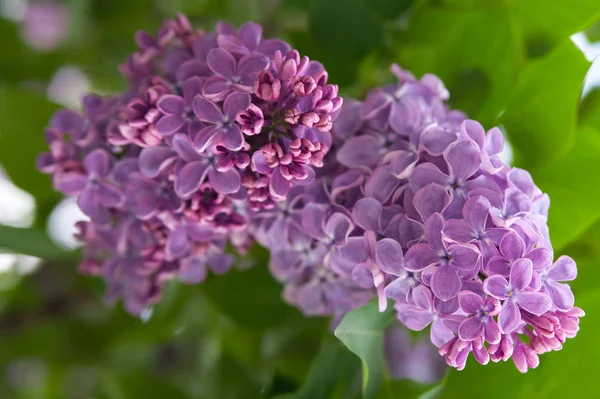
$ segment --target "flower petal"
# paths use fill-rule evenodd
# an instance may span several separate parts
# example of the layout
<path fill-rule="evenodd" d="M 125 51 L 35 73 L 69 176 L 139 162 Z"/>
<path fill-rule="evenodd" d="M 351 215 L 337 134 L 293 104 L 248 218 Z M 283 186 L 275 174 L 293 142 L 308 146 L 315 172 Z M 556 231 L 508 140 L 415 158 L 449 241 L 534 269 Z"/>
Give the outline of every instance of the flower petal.
<path fill-rule="evenodd" d="M 505 302 L 505 303 L 498 317 L 498 322 L 501 330 L 504 334 L 508 334 L 513 332 L 519 327 L 521 320 L 521 316 L 520 311 L 514 300 L 509 300 Z"/>
<path fill-rule="evenodd" d="M 517 302 L 520 307 L 533 314 L 539 316 L 550 310 L 552 306 L 552 301 L 549 296 L 543 293 L 537 292 L 519 292 L 517 299 Z"/>
<path fill-rule="evenodd" d="M 402 248 L 398 242 L 389 238 L 385 238 L 377 242 L 376 247 L 376 261 L 379 268 L 386 273 L 397 276 L 404 272 L 403 270 L 404 262 Z"/>
<path fill-rule="evenodd" d="M 234 168 L 228 170 L 224 172 L 218 171 L 212 166 L 208 171 L 208 176 L 209 180 L 215 191 L 221 194 L 229 194 L 234 193 L 238 191 L 241 185 L 241 178 L 239 172 Z"/>
<path fill-rule="evenodd" d="M 431 265 L 439 263 L 440 259 L 438 254 L 436 250 L 428 244 L 424 243 L 413 245 L 413 246 L 409 248 L 404 257 L 404 263 L 407 270 L 414 271 L 418 271 L 422 270 Z"/>
<path fill-rule="evenodd" d="M 462 281 L 454 268 L 449 263 L 442 263 L 434 273 L 431 279 L 431 288 L 435 296 L 445 301 L 453 298 L 457 296 L 461 290 L 462 286 Z"/>
<path fill-rule="evenodd" d="M 465 341 L 472 341 L 480 337 L 484 332 L 484 325 L 481 319 L 477 317 L 471 317 L 461 322 L 458 329 L 458 334 L 460 338 Z"/>

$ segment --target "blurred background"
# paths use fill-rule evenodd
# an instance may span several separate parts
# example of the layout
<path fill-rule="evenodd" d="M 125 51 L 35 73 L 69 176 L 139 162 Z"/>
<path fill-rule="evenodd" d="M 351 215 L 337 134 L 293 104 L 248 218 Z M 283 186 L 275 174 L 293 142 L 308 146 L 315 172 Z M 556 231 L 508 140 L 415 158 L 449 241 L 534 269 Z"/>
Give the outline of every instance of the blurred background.
<path fill-rule="evenodd" d="M 102 281 L 76 274 L 78 255 L 73 223 L 84 218 L 71 199 L 62 200 L 51 188 L 50 178 L 35 171 L 35 157 L 46 148 L 42 132 L 51 114 L 60 107 L 78 108 L 83 92 L 111 93 L 126 87 L 117 67 L 134 48 L 133 35 L 138 28 L 154 32 L 164 18 L 185 12 L 195 25 L 209 31 L 220 18 L 237 25 L 249 20 L 263 24 L 266 35 L 285 39 L 301 52 L 326 64 L 331 81 L 340 85 L 342 95 L 363 98 L 369 88 L 393 81 L 388 66 L 394 61 L 418 75 L 431 71 L 443 79 L 451 93 L 450 103 L 489 128 L 499 124 L 511 142 L 506 158 L 531 172 L 537 184 L 551 196 L 550 230 L 556 256 L 567 253 L 577 261 L 580 275 L 573 285 L 578 305 L 586 311 L 578 338 L 567 342 L 564 351 L 542 355 L 541 366 L 522 377 L 511 364 L 480 366 L 470 361 L 465 372 L 446 372 L 435 352 L 419 345 L 419 337 L 393 329 L 386 332 L 386 341 L 402 342 L 388 361 L 391 375 L 401 380 L 387 381 L 382 398 L 446 397 L 483 397 L 600 398 L 592 383 L 600 350 L 596 332 L 600 325 L 600 240 L 600 85 L 600 62 L 592 63 L 600 51 L 600 3 L 596 0 L 163 0 L 0 0 L 0 398 L 219 398 L 360 398 L 360 360 L 335 341 L 326 319 L 307 318 L 281 300 L 279 285 L 267 274 L 267 254 L 255 248 L 234 272 L 194 288 L 171 282 L 161 303 L 135 320 L 120 307 L 104 307 Z"/>

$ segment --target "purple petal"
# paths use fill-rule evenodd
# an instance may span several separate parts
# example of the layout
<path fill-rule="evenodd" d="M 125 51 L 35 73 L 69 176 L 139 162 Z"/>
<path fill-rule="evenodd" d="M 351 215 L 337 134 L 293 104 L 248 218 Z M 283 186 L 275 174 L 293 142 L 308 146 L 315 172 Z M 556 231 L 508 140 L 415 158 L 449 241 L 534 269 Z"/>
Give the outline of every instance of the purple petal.
<path fill-rule="evenodd" d="M 424 222 L 434 213 L 443 211 L 450 201 L 450 196 L 445 188 L 435 183 L 432 183 L 420 189 L 415 195 L 413 202 L 414 207 L 422 218 Z"/>
<path fill-rule="evenodd" d="M 194 139 L 194 146 L 197 151 L 204 152 L 207 148 L 211 146 L 214 141 L 219 137 L 222 130 L 216 126 L 212 125 L 213 126 L 207 126 L 203 128 L 195 134 Z"/>
<path fill-rule="evenodd" d="M 487 271 L 493 274 L 497 274 L 505 276 L 509 276 L 510 270 L 511 262 L 502 256 L 494 256 L 488 261 L 487 266 Z"/>
<path fill-rule="evenodd" d="M 69 195 L 73 195 L 78 194 L 85 188 L 88 181 L 88 178 L 84 175 L 80 173 L 72 172 L 64 173 L 59 175 L 55 181 L 55 185 L 57 190 L 65 194 Z"/>
<path fill-rule="evenodd" d="M 222 130 L 223 146 L 231 151 L 236 151 L 241 150 L 243 146 L 245 141 L 242 133 L 239 127 L 235 124 L 226 125 Z"/>
<path fill-rule="evenodd" d="M 238 112 L 242 111 L 247 109 L 250 103 L 250 96 L 245 93 L 235 92 L 231 92 L 226 98 L 223 105 L 223 111 L 225 116 L 232 122 L 234 121 Z"/>
<path fill-rule="evenodd" d="M 547 277 L 555 281 L 571 281 L 575 279 L 577 275 L 577 269 L 575 261 L 571 258 L 567 256 L 562 256 L 561 255 L 547 274 Z"/>
<path fill-rule="evenodd" d="M 514 261 L 520 258 L 524 255 L 525 249 L 525 242 L 520 238 L 516 232 L 511 232 L 505 235 L 500 244 L 500 251 L 508 260 Z"/>
<path fill-rule="evenodd" d="M 275 168 L 271 176 L 269 187 L 270 194 L 277 198 L 285 198 L 285 197 L 289 191 L 291 186 L 291 182 L 284 177 L 281 173 L 279 168 Z"/>
<path fill-rule="evenodd" d="M 472 317 L 462 321 L 458 329 L 458 334 L 460 338 L 465 341 L 472 341 L 478 338 L 483 334 L 484 330 L 484 325 L 481 319 L 477 317 Z"/>
<path fill-rule="evenodd" d="M 97 149 L 87 155 L 84 160 L 84 165 L 86 170 L 89 174 L 93 174 L 99 177 L 103 178 L 108 176 L 110 172 L 111 156 L 105 150 L 101 149 Z"/>
<path fill-rule="evenodd" d="M 180 227 L 170 233 L 167 240 L 166 246 L 166 250 L 169 255 L 171 259 L 179 258 L 186 255 L 190 249 L 190 245 L 185 227 Z"/>
<path fill-rule="evenodd" d="M 413 291 L 413 300 L 414 304 L 422 309 L 432 310 L 433 300 L 431 292 L 428 288 L 423 285 L 418 285 Z"/>
<path fill-rule="evenodd" d="M 475 231 L 480 232 L 485 231 L 485 227 L 487 219 L 491 205 L 488 199 L 482 196 L 475 196 L 477 197 L 472 197 L 467 200 L 463 207 L 462 212 L 464 218 L 472 227 Z"/>
<path fill-rule="evenodd" d="M 483 127 L 479 122 L 472 120 L 465 120 L 461 125 L 461 130 L 465 135 L 471 139 L 477 144 L 480 149 L 484 149 L 485 135 L 485 131 Z"/>
<path fill-rule="evenodd" d="M 348 167 L 353 168 L 357 166 L 364 166 L 371 167 L 375 165 L 381 156 L 382 148 L 381 144 L 377 138 L 371 135 L 362 135 L 364 136 L 352 137 L 345 141 L 337 153 L 337 160 L 342 164 Z"/>
<path fill-rule="evenodd" d="M 430 265 L 438 263 L 440 260 L 439 256 L 436 250 L 428 244 L 420 243 L 413 246 L 409 248 L 404 257 L 405 266 L 407 270 L 415 271 L 419 271 L 424 269 Z"/>
<path fill-rule="evenodd" d="M 238 36 L 244 45 L 246 47 L 250 50 L 253 51 L 257 49 L 262 39 L 262 27 L 256 23 L 250 22 L 246 22 L 239 28 L 238 32 Z"/>
<path fill-rule="evenodd" d="M 510 285 L 514 288 L 512 289 L 522 290 L 528 286 L 531 283 L 533 271 L 533 266 L 532 262 L 528 259 L 523 258 L 517 260 L 512 264 L 510 272 Z"/>
<path fill-rule="evenodd" d="M 179 271 L 178 276 L 181 281 L 188 284 L 198 284 L 206 280 L 208 273 L 206 263 L 203 259 L 197 258 L 187 259 L 181 262 Z"/>
<path fill-rule="evenodd" d="M 449 263 L 442 263 L 434 273 L 431 279 L 431 288 L 435 296 L 445 301 L 453 298 L 457 296 L 461 290 L 462 286 L 462 281 L 454 268 Z"/>
<path fill-rule="evenodd" d="M 468 141 L 464 141 L 453 144 L 451 147 L 449 147 L 444 156 L 450 167 L 452 176 L 461 180 L 467 179 L 477 171 L 480 165 L 480 156 L 479 151 L 473 143 Z"/>
<path fill-rule="evenodd" d="M 345 260 L 356 264 L 366 262 L 369 256 L 369 254 L 362 236 L 358 237 L 350 237 L 344 246 L 340 248 L 341 255 Z M 314 222 L 303 224 L 303 228 L 307 228 L 304 226 L 311 226 L 312 231 L 312 233 L 306 232 L 318 239 L 324 236 L 324 233 L 319 233 L 317 229 L 319 229 L 317 222 L 319 219 L 315 218 Z M 316 225 L 317 228 L 312 227 Z"/>
<path fill-rule="evenodd" d="M 272 169 L 267 163 L 266 159 L 261 151 L 257 151 L 253 154 L 252 159 L 252 165 L 256 170 L 257 172 L 261 174 L 265 174 L 265 175 L 270 173 Z"/>
<path fill-rule="evenodd" d="M 212 102 L 206 99 L 201 96 L 196 96 L 193 101 L 193 105 L 192 106 L 194 114 L 202 121 L 207 122 L 214 124 L 219 123 L 223 121 L 223 115 L 220 109 Z"/>
<path fill-rule="evenodd" d="M 417 154 L 411 151 L 400 151 L 393 151 L 394 155 L 391 159 L 390 164 L 392 172 L 398 179 L 404 179 L 408 178 L 412 175 L 415 166 L 419 158 Z"/>
<path fill-rule="evenodd" d="M 339 246 L 344 244 L 350 233 L 354 227 L 351 221 L 347 216 L 340 212 L 336 212 L 330 216 L 325 225 L 324 230 L 327 236 L 331 238 L 334 245 Z"/>
<path fill-rule="evenodd" d="M 493 318 L 489 317 L 487 321 L 484 325 L 484 336 L 486 341 L 491 344 L 498 344 L 501 339 L 501 332 L 499 327 L 497 323 Z"/>
<path fill-rule="evenodd" d="M 202 93 L 204 97 L 213 101 L 222 101 L 232 89 L 232 85 L 230 81 L 220 76 L 210 76 L 205 82 L 203 86 Z"/>
<path fill-rule="evenodd" d="M 445 186 L 449 184 L 450 180 L 448 176 L 441 172 L 439 168 L 431 163 L 423 163 L 415 168 L 410 177 L 411 188 L 416 192 L 422 188 L 432 183 L 436 183 L 441 186 Z"/>
<path fill-rule="evenodd" d="M 253 84 L 258 75 L 258 73 L 266 69 L 269 65 L 269 60 L 265 55 L 255 53 L 253 54 L 246 55 L 240 59 L 237 70 L 236 74 L 242 79 L 242 83 L 249 86 Z"/>
<path fill-rule="evenodd" d="M 430 334 L 430 340 L 438 349 L 454 338 L 454 333 L 447 327 L 444 319 L 440 318 L 435 318 L 432 323 Z"/>
<path fill-rule="evenodd" d="M 508 283 L 506 279 L 502 276 L 498 275 L 494 275 L 489 277 L 484 281 L 483 288 L 486 293 L 498 299 L 503 300 L 507 298 Z"/>
<path fill-rule="evenodd" d="M 221 172 L 217 171 L 213 166 L 208 171 L 208 178 L 215 191 L 221 194 L 229 194 L 234 193 L 238 191 L 241 185 L 241 178 L 239 172 L 234 168 L 227 170 L 229 171 Z"/>
<path fill-rule="evenodd" d="M 277 39 L 268 39 L 262 41 L 259 47 L 259 52 L 267 56 L 272 58 L 277 51 L 280 51 L 282 55 L 286 55 L 291 49 L 289 45 L 285 42 L 281 40 Z"/>
<path fill-rule="evenodd" d="M 363 104 L 360 110 L 360 115 L 363 120 L 371 119 L 384 108 L 390 104 L 394 100 L 391 96 L 381 91 L 372 91 L 368 96 L 366 100 Z"/>
<path fill-rule="evenodd" d="M 198 161 L 194 162 L 191 162 L 185 165 L 182 169 L 178 171 L 175 181 L 175 192 L 181 197 L 185 198 L 197 191 L 201 184 L 205 179 L 208 171 L 208 167 L 205 163 Z"/>
<path fill-rule="evenodd" d="M 403 268 L 404 262 L 402 248 L 399 243 L 392 239 L 389 238 L 385 238 L 377 242 L 376 247 L 376 261 L 379 268 L 387 274 L 398 276 L 403 272 Z"/>
<path fill-rule="evenodd" d="M 477 294 L 470 291 L 462 291 L 458 297 L 460 306 L 463 311 L 468 314 L 476 314 L 483 308 L 484 304 L 483 299 Z"/>
<path fill-rule="evenodd" d="M 159 175 L 162 170 L 163 170 L 174 162 L 176 158 L 174 151 L 171 148 L 159 146 L 161 147 L 147 147 L 142 150 L 139 156 L 139 164 L 138 164 L 140 172 L 146 176 L 154 178 Z"/>
<path fill-rule="evenodd" d="M 447 148 L 454 142 L 457 140 L 457 134 L 447 131 L 441 127 L 433 124 L 431 127 L 425 129 L 420 136 L 419 145 L 429 153 L 436 156 L 442 155 Z"/>
<path fill-rule="evenodd" d="M 544 285 L 547 292 L 555 306 L 560 310 L 566 312 L 572 309 L 574 305 L 574 297 L 573 293 L 571 289 L 567 284 L 563 284 L 552 281 L 547 281 Z"/>
<path fill-rule="evenodd" d="M 513 168 L 508 175 L 509 180 L 514 184 L 514 186 L 529 197 L 532 198 L 536 187 L 530 174 L 526 171 L 522 169 L 517 168 Z"/>
<path fill-rule="evenodd" d="M 369 230 L 378 233 L 380 230 L 380 219 L 382 211 L 382 206 L 380 202 L 373 198 L 367 197 L 359 200 L 355 205 L 352 211 L 352 217 L 354 222 L 359 226 L 366 230 Z"/>
<path fill-rule="evenodd" d="M 516 303 L 512 300 L 505 301 L 505 303 L 498 317 L 498 321 L 500 329 L 504 334 L 508 334 L 514 331 L 519 327 L 521 320 L 521 316 L 520 311 Z"/>
<path fill-rule="evenodd" d="M 236 68 L 236 62 L 234 57 L 227 51 L 221 48 L 213 48 L 208 54 L 207 59 L 207 63 L 209 67 L 213 72 L 226 78 L 230 79 L 234 76 Z"/>
<path fill-rule="evenodd" d="M 392 102 L 389 118 L 390 127 L 396 132 L 405 135 L 409 135 L 415 132 L 421 124 L 422 112 L 419 106 L 415 101 L 407 100 L 402 100 L 401 102 L 395 101 Z"/>
<path fill-rule="evenodd" d="M 398 312 L 398 317 L 401 322 L 408 328 L 414 331 L 421 331 L 430 324 L 432 320 L 432 314 L 428 311 L 422 310 L 411 305 L 398 305 L 396 308 Z"/>
<path fill-rule="evenodd" d="M 479 258 L 479 253 L 476 246 L 470 245 L 472 246 L 460 245 L 455 245 L 450 247 L 448 252 L 449 252 L 451 259 L 450 264 L 454 267 L 459 270 L 467 271 L 475 269 L 477 265 Z"/>
<path fill-rule="evenodd" d="M 379 202 L 383 203 L 387 202 L 400 183 L 400 182 L 391 172 L 389 165 L 385 165 L 376 169 L 372 175 L 368 179 L 365 185 L 365 196 L 376 198 Z"/>
<path fill-rule="evenodd" d="M 540 270 L 545 269 L 552 264 L 553 254 L 552 250 L 546 248 L 540 247 L 534 249 L 528 253 L 525 257 L 532 261 L 534 270 Z"/>
<path fill-rule="evenodd" d="M 470 225 L 463 220 L 453 219 L 447 221 L 444 225 L 443 231 L 443 235 L 448 239 L 453 242 L 460 243 L 466 243 L 471 241 L 476 238 Z"/>
<path fill-rule="evenodd" d="M 424 231 L 426 239 L 432 247 L 442 252 L 445 248 L 442 241 L 442 229 L 444 224 L 444 220 L 440 213 L 434 213 L 428 218 L 426 222 Z"/>
<path fill-rule="evenodd" d="M 552 306 L 552 301 L 549 296 L 543 293 L 537 292 L 522 292 L 524 291 L 518 293 L 517 301 L 518 305 L 527 311 L 531 313 L 539 316 L 550 310 Z"/>
<path fill-rule="evenodd" d="M 176 95 L 168 94 L 162 96 L 157 103 L 157 108 L 165 114 L 181 115 L 185 112 L 186 104 L 185 100 L 181 97 Z"/>
<path fill-rule="evenodd" d="M 353 281 L 357 283 L 360 287 L 365 288 L 369 288 L 374 286 L 374 282 L 373 275 L 370 270 L 366 264 L 360 264 L 352 269 L 352 277 Z"/>
<path fill-rule="evenodd" d="M 197 77 L 191 77 L 185 81 L 182 88 L 183 94 L 184 99 L 186 104 L 192 104 L 195 97 L 202 94 L 203 87 L 204 85 L 203 80 Z M 182 113 L 186 110 L 184 109 Z"/>
<path fill-rule="evenodd" d="M 173 134 L 178 131 L 184 126 L 185 122 L 182 116 L 178 115 L 167 115 L 162 117 L 156 124 L 155 128 L 158 133 L 164 136 L 168 136 Z"/>

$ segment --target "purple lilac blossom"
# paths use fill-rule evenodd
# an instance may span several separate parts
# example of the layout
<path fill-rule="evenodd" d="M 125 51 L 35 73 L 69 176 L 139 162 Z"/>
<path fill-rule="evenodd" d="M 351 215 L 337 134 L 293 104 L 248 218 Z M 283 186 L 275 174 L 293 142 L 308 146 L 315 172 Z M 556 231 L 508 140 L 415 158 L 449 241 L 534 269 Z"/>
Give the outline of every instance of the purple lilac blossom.
<path fill-rule="evenodd" d="M 564 255 L 554 262 L 547 226 L 549 199 L 534 183 L 528 172 L 505 164 L 499 157 L 504 144 L 502 133 L 497 127 L 486 132 L 481 125 L 447 106 L 448 93 L 437 77 L 428 74 L 419 80 L 394 65 L 392 69 L 399 83 L 372 90 L 363 104 L 352 99 L 346 102 L 333 126 L 332 146 L 313 184 L 298 188 L 290 205 L 272 213 L 268 225 L 263 219 L 259 228 L 260 242 L 272 251 L 271 270 L 285 286 L 286 299 L 309 314 L 333 314 L 335 323 L 346 312 L 378 296 L 381 311 L 386 308 L 386 298 L 391 298 L 399 321 L 410 329 L 419 331 L 428 328 L 430 339 L 450 366 L 463 369 L 470 352 L 480 364 L 512 359 L 520 372 L 538 366 L 540 353 L 561 349 L 565 340 L 576 335 L 582 310 L 574 306 L 574 295 L 566 282 L 575 279 L 577 272 L 575 261 Z M 347 295 L 342 301 L 337 293 Z"/>
<path fill-rule="evenodd" d="M 194 29 L 185 16 L 179 15 L 173 20 L 165 21 L 156 35 L 138 31 L 135 37 L 138 49 L 120 68 L 129 85 L 127 92 L 105 97 L 89 95 L 83 99 L 83 114 L 63 109 L 54 115 L 45 133 L 50 151 L 39 156 L 38 168 L 52 177 L 55 188 L 65 194 L 77 196 L 79 207 L 91 220 L 80 224 L 78 238 L 85 243 L 81 272 L 104 276 L 108 286 L 107 299 L 112 302 L 122 298 L 127 309 L 135 315 L 159 300 L 164 281 L 175 278 L 187 283 L 201 283 L 210 272 L 221 274 L 232 268 L 233 256 L 223 252 L 228 241 L 241 252 L 255 242 L 248 225 L 250 217 L 270 221 L 278 209 L 285 209 L 285 199 L 298 188 L 312 183 L 332 142 L 330 130 L 342 104 L 337 86 L 327 82 L 327 73 L 321 64 L 302 56 L 288 44 L 278 39 L 263 39 L 261 26 L 248 22 L 237 29 L 224 22 L 217 23 L 215 33 Z M 302 281 L 294 282 L 300 293 L 326 291 L 329 283 L 343 279 L 335 274 L 305 273 Z M 327 292 L 331 301 L 349 303 L 350 291 Z M 289 289 L 289 297 L 301 297 Z"/>

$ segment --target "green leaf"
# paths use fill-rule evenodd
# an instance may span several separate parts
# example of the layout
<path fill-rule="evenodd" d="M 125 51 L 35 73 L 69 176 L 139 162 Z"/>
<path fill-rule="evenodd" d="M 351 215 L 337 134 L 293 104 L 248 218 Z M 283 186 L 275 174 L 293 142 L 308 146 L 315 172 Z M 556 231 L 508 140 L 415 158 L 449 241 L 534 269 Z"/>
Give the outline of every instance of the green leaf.
<path fill-rule="evenodd" d="M 396 18 L 403 12 L 409 9 L 413 4 L 417 0 L 363 0 L 368 7 L 372 10 L 376 12 L 382 19 L 387 20 L 392 20 Z"/>
<path fill-rule="evenodd" d="M 586 125 L 592 127 L 597 131 L 600 132 L 600 88 L 594 88 L 586 94 L 585 98 L 581 102 L 579 110 L 579 121 L 580 125 Z"/>
<path fill-rule="evenodd" d="M 220 309 L 235 322 L 254 329 L 267 329 L 281 325 L 286 321 L 294 317 L 302 317 L 298 310 L 285 304 L 281 297 L 281 285 L 275 281 L 268 271 L 266 251 L 261 249 L 261 255 L 256 265 L 247 270 L 233 270 L 222 276 L 216 276 L 201 285 L 201 289 L 216 307 Z"/>
<path fill-rule="evenodd" d="M 408 28 L 405 32 L 400 32 L 396 40 L 398 44 L 397 61 L 401 66 L 410 70 L 418 76 L 428 73 L 434 73 L 442 79 L 451 93 L 450 102 L 452 106 L 462 110 L 471 117 L 490 127 L 494 125 L 498 116 L 504 108 L 516 81 L 518 71 L 522 63 L 518 33 L 513 27 L 508 11 L 502 3 L 494 2 L 486 2 L 485 7 L 472 4 L 459 7 L 455 5 L 434 5 L 424 2 L 414 8 Z"/>
<path fill-rule="evenodd" d="M 349 379 L 354 375 L 358 367 L 355 356 L 344 347 L 340 345 L 329 345 L 314 359 L 305 382 L 296 393 L 277 396 L 276 399 L 330 399 L 334 398 L 333 394 L 340 385 L 347 384 Z"/>
<path fill-rule="evenodd" d="M 351 83 L 355 78 L 358 64 L 363 57 L 380 46 L 383 39 L 384 27 L 382 21 L 368 5 L 362 0 L 311 0 L 309 9 L 310 31 L 312 41 L 318 50 L 312 57 L 317 59 L 325 65 L 331 76 L 331 80 L 339 84 Z"/>
<path fill-rule="evenodd" d="M 52 103 L 42 96 L 12 87 L 0 85 L 0 163 L 16 185 L 33 195 L 39 201 L 54 201 L 60 196 L 51 188 L 51 179 L 46 175 L 41 174 L 35 167 L 36 158 L 41 152 L 48 151 L 48 146 L 44 138 L 44 130 L 51 116 L 59 107 Z"/>
<path fill-rule="evenodd" d="M 76 258 L 76 253 L 64 251 L 56 246 L 44 232 L 36 229 L 28 228 L 18 228 L 0 225 L 0 248 L 6 250 L 13 252 L 37 257 L 48 260 L 63 260 Z"/>
<path fill-rule="evenodd" d="M 532 170 L 532 175 L 537 185 L 545 192 L 549 194 L 551 202 L 548 221 L 552 243 L 556 252 L 574 240 L 590 227 L 600 216 L 600 208 L 597 203 L 600 196 L 600 175 L 597 170 L 600 163 L 600 134 L 593 129 L 584 127 L 576 135 L 574 145 L 568 153 L 548 166 Z"/>
<path fill-rule="evenodd" d="M 509 6 L 517 22 L 522 30 L 527 42 L 531 40 L 544 40 L 550 45 L 559 43 L 573 34 L 586 29 L 600 18 L 600 3 L 596 0 L 579 0 L 575 1 L 553 0 L 508 0 Z"/>
<path fill-rule="evenodd" d="M 513 89 L 514 95 L 503 116 L 502 120 L 515 150 L 515 164 L 529 168 L 550 162 L 565 154 L 572 145 L 577 128 L 578 106 L 583 81 L 589 66 L 589 63 L 578 48 L 569 40 L 544 57 L 531 62 L 521 73 L 517 86 Z"/>
<path fill-rule="evenodd" d="M 395 313 L 389 305 L 385 312 L 379 313 L 377 301 L 353 310 L 346 315 L 335 331 L 335 335 L 354 353 L 361 359 L 363 372 L 363 394 L 364 398 L 375 398 L 379 394 L 385 374 L 384 367 L 385 369 L 383 350 L 383 334 L 385 327 L 391 323 L 395 318 Z"/>

